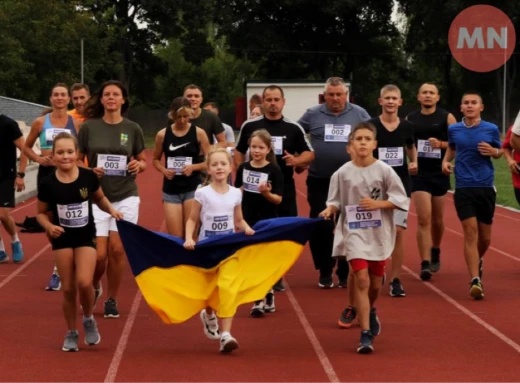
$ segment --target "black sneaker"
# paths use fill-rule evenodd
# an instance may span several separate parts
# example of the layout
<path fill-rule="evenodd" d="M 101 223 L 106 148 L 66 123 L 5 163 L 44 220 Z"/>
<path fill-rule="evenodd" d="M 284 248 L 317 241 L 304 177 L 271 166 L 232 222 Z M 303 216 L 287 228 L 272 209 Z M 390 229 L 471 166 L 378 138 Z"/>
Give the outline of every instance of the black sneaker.
<path fill-rule="evenodd" d="M 395 278 L 391 281 L 390 286 L 390 290 L 389 292 L 390 296 L 395 297 L 405 297 L 406 295 L 405 291 L 401 283 L 399 278 Z"/>
<path fill-rule="evenodd" d="M 438 248 L 431 248 L 430 252 L 431 254 L 431 263 L 430 268 L 431 272 L 438 272 L 440 269 L 440 249 Z"/>
<path fill-rule="evenodd" d="M 376 308 L 372 308 L 370 312 L 369 322 L 370 328 L 370 332 L 374 337 L 379 335 L 381 332 L 381 324 L 376 312 Z"/>
<path fill-rule="evenodd" d="M 325 277 L 321 276 L 320 275 L 319 282 L 319 287 L 325 289 L 333 288 L 334 285 L 332 275 L 328 276 Z"/>
<path fill-rule="evenodd" d="M 338 288 L 347 288 L 348 281 L 347 278 L 339 278 L 338 281 Z"/>
<path fill-rule="evenodd" d="M 284 292 L 286 290 L 284 285 L 283 282 L 283 278 L 281 278 L 281 279 L 277 281 L 273 287 L 273 290 L 279 292 Z"/>
<path fill-rule="evenodd" d="M 251 310 L 249 314 L 253 317 L 259 318 L 257 317 L 263 317 L 265 312 L 265 304 L 263 300 L 258 300 L 260 301 L 255 301 L 254 305 Z"/>
<path fill-rule="evenodd" d="M 270 290 L 267 294 L 265 298 L 264 311 L 267 313 L 272 313 L 276 311 L 275 302 L 274 290 Z"/>
<path fill-rule="evenodd" d="M 473 278 L 473 279 L 470 283 L 471 287 L 470 288 L 470 296 L 476 300 L 480 300 L 484 298 L 483 287 L 483 286 L 479 278 Z"/>
<path fill-rule="evenodd" d="M 482 279 L 483 273 L 483 258 L 480 258 L 479 263 L 479 278 Z"/>
<path fill-rule="evenodd" d="M 114 298 L 109 298 L 104 304 L 104 317 L 107 318 L 119 318 L 119 313 L 117 309 L 117 302 Z"/>
<path fill-rule="evenodd" d="M 356 308 L 349 306 L 348 307 L 344 309 L 340 316 L 338 321 L 338 325 L 342 328 L 348 328 L 352 327 L 352 326 L 357 314 Z"/>
<path fill-rule="evenodd" d="M 421 263 L 421 267 L 420 276 L 421 280 L 425 281 L 429 281 L 431 279 L 432 275 L 430 262 L 428 261 L 422 261 Z"/>
<path fill-rule="evenodd" d="M 365 331 L 367 330 L 361 332 L 361 336 L 359 345 L 357 349 L 357 353 L 362 354 L 368 354 L 373 352 L 373 345 L 372 347 L 373 337 L 370 331 Z"/>

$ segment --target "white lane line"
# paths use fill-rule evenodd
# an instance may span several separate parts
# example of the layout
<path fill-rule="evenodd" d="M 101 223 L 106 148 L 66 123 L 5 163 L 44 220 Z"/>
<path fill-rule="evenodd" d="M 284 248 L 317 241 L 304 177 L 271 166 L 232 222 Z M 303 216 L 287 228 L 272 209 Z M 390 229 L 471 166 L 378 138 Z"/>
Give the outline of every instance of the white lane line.
<path fill-rule="evenodd" d="M 127 346 L 129 337 L 131 333 L 133 325 L 137 316 L 137 314 L 142 298 L 142 294 L 140 290 L 138 290 L 135 296 L 130 312 L 128 316 L 117 347 L 111 362 L 106 376 L 104 382 L 109 383 L 114 382 L 116 378 L 120 364 Z M 165 231 L 166 223 L 164 219 L 160 227 L 161 232 Z"/>
<path fill-rule="evenodd" d="M 129 315 L 127 319 L 118 344 L 111 362 L 106 376 L 104 382 L 114 382 L 117 375 L 120 364 L 127 346 L 129 337 L 142 299 L 142 293 L 138 290 L 135 296 Z"/>
<path fill-rule="evenodd" d="M 464 314 L 479 324 L 512 348 L 517 352 L 520 353 L 520 345 L 515 342 L 497 329 L 491 325 L 460 304 L 455 300 L 433 285 L 432 283 L 428 282 L 421 281 L 419 275 L 414 272 L 406 266 L 403 266 L 403 269 L 430 289 L 436 293 L 444 299 L 449 303 L 454 306 Z"/>
<path fill-rule="evenodd" d="M 35 202 L 36 204 L 36 199 L 31 202 L 23 205 L 23 206 L 18 207 L 10 211 L 10 213 L 14 213 L 23 209 L 34 204 Z M 36 216 L 36 211 L 35 214 Z"/>
<path fill-rule="evenodd" d="M 331 383 L 339 383 L 340 381 L 333 367 L 316 335 L 306 317 L 304 312 L 298 302 L 296 298 L 291 290 L 289 285 L 285 279 L 286 293 L 289 300 L 306 334 L 309 339 L 320 362 Z"/>
<path fill-rule="evenodd" d="M 22 271 L 35 261 L 38 258 L 46 251 L 50 248 L 51 244 L 48 244 L 44 247 L 31 258 L 24 263 L 14 271 L 6 278 L 1 282 L 0 283 L 0 289 L 3 287 L 15 277 L 19 275 Z"/>

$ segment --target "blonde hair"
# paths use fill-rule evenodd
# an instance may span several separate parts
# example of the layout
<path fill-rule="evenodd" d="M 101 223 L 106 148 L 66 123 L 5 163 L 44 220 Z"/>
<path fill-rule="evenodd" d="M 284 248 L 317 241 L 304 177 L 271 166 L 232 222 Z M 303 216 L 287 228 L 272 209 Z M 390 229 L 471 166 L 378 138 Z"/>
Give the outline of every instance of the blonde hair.
<path fill-rule="evenodd" d="M 73 141 L 76 152 L 78 149 L 78 142 L 75 136 L 74 136 L 69 133 L 65 132 L 61 132 L 56 135 L 53 141 L 52 152 L 54 153 L 55 151 L 56 143 L 61 140 L 67 139 Z"/>
<path fill-rule="evenodd" d="M 260 139 L 270 150 L 267 155 L 266 158 L 267 161 L 274 164 L 277 164 L 276 157 L 276 156 L 273 149 L 272 142 L 272 137 L 269 132 L 265 129 L 260 129 L 253 132 L 248 142 L 249 147 L 251 144 L 252 139 L 256 137 Z"/>
<path fill-rule="evenodd" d="M 230 165 L 230 167 L 232 163 L 232 159 L 230 154 L 225 148 L 214 146 L 212 146 L 212 148 L 208 154 L 206 158 L 206 163 L 207 169 L 209 169 L 212 156 L 217 153 L 221 153 L 225 154 L 227 158 Z M 210 184 L 211 180 L 211 175 L 207 174 L 206 178 L 202 184 L 202 186 L 206 186 Z"/>
<path fill-rule="evenodd" d="M 399 95 L 399 97 L 401 97 L 401 93 L 400 88 L 393 84 L 388 84 L 381 88 L 380 95 L 382 98 L 385 93 L 394 91 L 398 93 Z"/>

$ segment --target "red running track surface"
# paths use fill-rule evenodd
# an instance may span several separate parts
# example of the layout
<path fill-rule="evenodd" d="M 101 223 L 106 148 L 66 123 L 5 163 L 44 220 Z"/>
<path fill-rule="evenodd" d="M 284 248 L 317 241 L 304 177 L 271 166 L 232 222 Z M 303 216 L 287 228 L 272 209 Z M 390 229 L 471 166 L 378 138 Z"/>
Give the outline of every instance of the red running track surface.
<path fill-rule="evenodd" d="M 505 382 L 519 380 L 520 373 L 520 328 L 517 324 L 520 311 L 520 256 L 515 236 L 520 214 L 497 207 L 492 243 L 484 264 L 485 300 L 476 302 L 469 297 L 469 278 L 463 258 L 461 228 L 453 207 L 452 198 L 448 196 L 446 207 L 446 231 L 442 248 L 442 270 L 427 284 L 418 280 L 419 260 L 415 238 L 416 220 L 412 209 L 406 239 L 406 259 L 402 277 L 408 296 L 400 299 L 389 297 L 386 284 L 377 304 L 383 332 L 375 341 L 373 355 L 359 355 L 354 352 L 359 339 L 359 327 L 342 330 L 335 325 L 346 300 L 346 289 L 321 290 L 317 287 L 318 273 L 314 270 L 308 247 L 286 278 L 287 291 L 276 295 L 276 312 L 259 319 L 249 318 L 249 305 L 241 307 L 234 322 L 233 333 L 240 343 L 240 349 L 230 355 L 219 355 L 217 342 L 205 338 L 198 316 L 181 325 L 165 326 L 143 300 L 127 267 L 119 298 L 120 319 L 103 319 L 101 303 L 95 311 L 102 338 L 100 345 L 89 347 L 81 344 L 79 353 L 63 353 L 61 347 L 66 328 L 61 311 L 61 293 L 43 291 L 53 269 L 52 253 L 44 234 L 20 234 L 26 254 L 24 262 L 18 265 L 11 263 L 0 265 L 0 381 L 26 382 L 31 381 L 144 381 L 322 382 L 357 381 L 408 381 L 412 382 L 473 381 Z M 138 178 L 141 198 L 140 225 L 154 230 L 164 229 L 161 199 L 161 177 L 150 165 Z M 309 209 L 306 200 L 305 174 L 297 176 L 298 203 L 301 216 L 308 216 Z M 29 200 L 12 211 L 17 222 L 35 213 L 35 201 Z M 79 320 L 81 343 L 83 334 Z M 5 230 L 4 240 L 9 243 Z"/>

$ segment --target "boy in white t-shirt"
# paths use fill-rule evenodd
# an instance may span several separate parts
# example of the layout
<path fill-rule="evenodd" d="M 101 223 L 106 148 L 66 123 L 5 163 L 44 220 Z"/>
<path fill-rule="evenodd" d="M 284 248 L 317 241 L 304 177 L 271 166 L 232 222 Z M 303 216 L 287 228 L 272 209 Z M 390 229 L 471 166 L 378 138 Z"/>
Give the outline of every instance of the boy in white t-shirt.
<path fill-rule="evenodd" d="M 352 160 L 344 165 L 333 174 L 330 183 L 327 207 L 319 216 L 329 219 L 340 213 L 335 232 L 333 256 L 346 256 L 354 275 L 355 295 L 356 307 L 361 328 L 361 338 L 357 353 L 371 353 L 373 349 L 373 337 L 379 335 L 381 327 L 374 305 L 381 288 L 386 260 L 390 257 L 395 244 L 396 230 L 393 220 L 393 209 L 408 211 L 409 202 L 401 180 L 390 166 L 374 158 L 373 151 L 377 147 L 376 128 L 367 121 L 357 125 L 352 131 L 349 137 L 349 150 L 353 153 Z"/>

